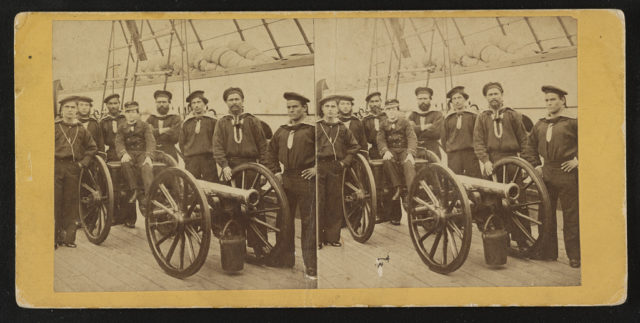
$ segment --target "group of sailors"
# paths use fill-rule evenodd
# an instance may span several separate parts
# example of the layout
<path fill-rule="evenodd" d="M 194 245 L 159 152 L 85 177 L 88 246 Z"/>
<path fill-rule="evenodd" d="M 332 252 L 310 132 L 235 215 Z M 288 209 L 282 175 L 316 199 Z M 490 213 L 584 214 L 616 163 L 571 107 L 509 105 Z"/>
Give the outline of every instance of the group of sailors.
<path fill-rule="evenodd" d="M 449 110 L 446 114 L 432 106 L 433 90 L 427 87 L 419 87 L 414 90 L 418 107 L 406 115 L 401 111 L 398 99 L 387 100 L 382 108 L 382 97 L 380 92 L 369 93 L 365 99 L 369 115 L 360 120 L 353 113 L 353 97 L 345 95 L 331 95 L 319 100 L 319 115 L 322 119 L 318 123 L 317 132 L 319 245 L 341 246 L 340 229 L 343 224 L 341 203 L 334 203 L 341 200 L 341 176 L 343 168 L 348 167 L 357 152 L 361 151 L 371 159 L 382 159 L 384 172 L 395 192 L 387 198 L 379 199 L 377 222 L 389 221 L 394 225 L 400 225 L 402 214 L 400 201 L 415 176 L 415 157 L 427 158 L 425 151 L 429 151 L 441 158 L 441 148 L 446 153 L 448 166 L 454 173 L 475 177 L 490 177 L 495 163 L 508 156 L 519 156 L 531 163 L 542 176 L 551 200 L 552 216 L 549 224 L 551 236 L 547 238 L 541 252 L 531 256 L 537 259 L 554 260 L 558 258 L 556 211 L 558 199 L 562 205 L 564 242 L 571 267 L 580 267 L 580 252 L 578 210 L 578 198 L 577 119 L 567 112 L 566 98 L 567 92 L 555 86 L 541 86 L 548 114 L 537 122 L 529 134 L 524 127 L 522 114 L 504 104 L 503 97 L 504 89 L 499 82 L 489 82 L 481 89 L 488 105 L 487 109 L 477 112 L 469 106 L 469 96 L 462 85 L 454 87 L 446 95 Z"/>
<path fill-rule="evenodd" d="M 56 119 L 55 146 L 55 247 L 62 246 L 74 248 L 78 214 L 78 185 L 80 169 L 88 166 L 96 153 L 103 152 L 108 161 L 121 161 L 121 172 L 132 195 L 116 200 L 115 225 L 120 223 L 134 229 L 137 216 L 136 200 L 142 209 L 153 178 L 153 160 L 157 149 L 176 159 L 181 155 L 186 169 L 196 178 L 212 182 L 229 182 L 232 178 L 232 168 L 248 162 L 258 162 L 266 166 L 281 179 L 291 210 L 287 219 L 278 218 L 281 239 L 267 258 L 267 250 L 255 232 L 247 229 L 247 244 L 254 249 L 253 260 L 272 267 L 293 267 L 295 263 L 294 230 L 294 216 L 298 207 L 302 225 L 301 243 L 306 276 L 314 280 L 317 275 L 316 257 L 315 140 L 314 123 L 308 120 L 308 98 L 293 92 L 283 93 L 290 122 L 281 126 L 273 135 L 266 134 L 261 121 L 245 110 L 243 89 L 232 87 L 223 91 L 222 98 L 228 108 L 228 114 L 217 119 L 208 107 L 209 102 L 203 91 L 194 91 L 185 99 L 191 112 L 184 118 L 170 112 L 172 92 L 159 90 L 154 93 L 156 112 L 145 121 L 141 120 L 139 104 L 134 101 L 125 102 L 122 114 L 120 110 L 120 95 L 112 94 L 104 98 L 109 113 L 98 121 L 91 116 L 92 98 L 72 95 L 60 101 L 60 118 Z M 138 185 L 141 176 L 143 185 Z"/>

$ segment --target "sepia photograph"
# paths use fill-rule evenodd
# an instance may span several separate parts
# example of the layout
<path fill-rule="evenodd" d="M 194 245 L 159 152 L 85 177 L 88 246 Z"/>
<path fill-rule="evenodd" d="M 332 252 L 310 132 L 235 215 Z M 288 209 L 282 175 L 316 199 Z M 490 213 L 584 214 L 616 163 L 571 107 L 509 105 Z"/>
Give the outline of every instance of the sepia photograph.
<path fill-rule="evenodd" d="M 315 115 L 313 19 L 148 20 L 53 21 L 53 73 L 55 129 L 55 243 L 54 288 L 55 292 L 315 288 L 317 284 L 315 221 L 315 135 L 308 114 Z"/>
<path fill-rule="evenodd" d="M 577 21 L 572 17 L 397 18 L 315 19 L 316 56 L 315 61 L 316 88 L 320 89 L 317 147 L 318 162 L 319 288 L 444 287 L 495 286 L 575 286 L 581 284 L 581 267 L 578 201 L 577 74 Z"/>
<path fill-rule="evenodd" d="M 27 12 L 15 16 L 15 295 L 17 306 L 32 308 L 106 308 L 519 306 L 614 305 L 626 302 L 628 277 L 626 196 L 625 17 L 621 10 L 425 10 L 419 11 L 161 12 Z"/>

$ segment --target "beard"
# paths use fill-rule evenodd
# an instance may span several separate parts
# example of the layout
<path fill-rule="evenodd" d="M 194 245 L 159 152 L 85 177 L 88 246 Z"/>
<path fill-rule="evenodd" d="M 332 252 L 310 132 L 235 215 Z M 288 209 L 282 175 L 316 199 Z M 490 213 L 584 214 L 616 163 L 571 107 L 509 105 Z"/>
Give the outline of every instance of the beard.
<path fill-rule="evenodd" d="M 419 104 L 419 106 L 420 110 L 424 111 L 428 111 L 430 107 L 430 103 L 423 103 Z"/>
<path fill-rule="evenodd" d="M 157 110 L 160 115 L 166 115 L 168 113 L 169 109 L 169 107 L 158 107 Z"/>
<path fill-rule="evenodd" d="M 500 108 L 502 106 L 502 102 L 500 102 L 500 101 L 496 99 L 492 99 L 489 103 L 491 107 L 496 108 Z"/>

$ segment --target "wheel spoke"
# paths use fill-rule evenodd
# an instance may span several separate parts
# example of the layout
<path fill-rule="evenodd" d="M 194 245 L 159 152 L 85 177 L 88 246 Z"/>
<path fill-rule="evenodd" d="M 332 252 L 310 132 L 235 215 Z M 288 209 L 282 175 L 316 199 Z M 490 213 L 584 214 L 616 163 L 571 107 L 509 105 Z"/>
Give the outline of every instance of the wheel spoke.
<path fill-rule="evenodd" d="M 274 247 L 268 242 L 268 237 L 265 237 L 261 231 L 256 226 L 254 223 L 250 223 L 249 226 L 252 230 L 258 237 L 266 247 L 270 250 Z"/>
<path fill-rule="evenodd" d="M 536 223 L 536 224 L 541 226 L 542 224 L 543 223 L 526 215 L 516 210 L 512 210 L 514 211 L 512 212 L 520 217 L 525 219 L 531 222 Z"/>
<path fill-rule="evenodd" d="M 257 217 L 250 217 L 250 220 L 261 225 L 270 229 L 276 232 L 280 233 L 280 229 L 269 224 L 256 218 Z"/>
<path fill-rule="evenodd" d="M 99 192 L 98 191 L 91 187 L 86 183 L 82 183 L 82 187 L 89 191 L 91 194 L 95 194 Z"/>
<path fill-rule="evenodd" d="M 529 187 L 530 186 L 533 184 L 534 184 L 534 182 L 532 178 L 531 177 L 531 181 L 522 188 L 521 191 L 523 191 L 523 192 L 527 190 Z"/>
<path fill-rule="evenodd" d="M 429 204 L 425 201 L 421 199 L 418 197 L 414 197 L 413 199 L 420 204 L 426 207 L 426 208 L 432 212 L 436 213 L 438 212 L 436 208 L 436 207 L 433 206 Z"/>
<path fill-rule="evenodd" d="M 453 222 L 448 221 L 447 224 L 450 225 L 451 229 L 458 235 L 461 240 L 463 240 L 463 235 L 461 231 L 455 223 Z"/>
<path fill-rule="evenodd" d="M 191 205 L 185 214 L 184 218 L 189 218 L 193 212 L 194 210 L 198 205 L 198 203 L 195 203 Z"/>
<path fill-rule="evenodd" d="M 175 231 L 172 231 L 172 232 L 164 236 L 160 239 L 158 240 L 156 244 L 158 247 L 165 241 L 171 237 L 173 237 L 175 235 Z"/>
<path fill-rule="evenodd" d="M 202 243 L 202 240 L 198 233 L 195 230 L 192 226 L 187 224 L 185 227 L 186 231 L 188 232 L 195 238 L 199 245 L 203 244 Z"/>
<path fill-rule="evenodd" d="M 537 200 L 537 201 L 528 202 L 517 204 L 512 205 L 511 208 L 520 208 L 532 205 L 541 204 L 542 202 L 541 200 Z"/>
<path fill-rule="evenodd" d="M 411 221 L 416 224 L 419 223 L 430 221 L 434 221 L 434 218 L 432 217 L 428 217 L 426 218 L 412 219 Z"/>
<path fill-rule="evenodd" d="M 429 198 L 434 203 L 435 207 L 440 207 L 440 203 L 439 201 L 433 192 L 428 186 L 424 180 L 420 180 L 420 186 L 427 194 Z"/>
<path fill-rule="evenodd" d="M 261 199 L 262 198 L 268 194 L 270 192 L 274 190 L 274 188 L 272 185 L 271 187 L 262 193 L 260 195 Z"/>
<path fill-rule="evenodd" d="M 245 187 L 245 179 L 246 171 L 244 171 L 242 172 L 241 181 L 241 188 L 244 189 Z"/>
<path fill-rule="evenodd" d="M 521 170 L 522 169 L 518 166 L 515 167 L 517 167 L 515 173 L 514 171 L 514 175 L 511 181 L 510 182 L 510 183 L 515 182 L 515 181 Z"/>
<path fill-rule="evenodd" d="M 533 243 L 536 241 L 531 235 L 525 228 L 523 224 L 517 219 L 516 218 L 512 218 L 512 222 L 520 229 L 521 233 L 525 235 L 530 242 Z"/>
<path fill-rule="evenodd" d="M 359 191 L 359 188 L 355 186 L 351 183 L 349 182 L 345 182 L 345 186 L 349 187 L 351 189 L 355 192 Z"/>
<path fill-rule="evenodd" d="M 502 183 L 506 183 L 506 172 L 507 166 L 505 165 L 502 167 L 503 171 Z"/>
<path fill-rule="evenodd" d="M 439 241 L 442 235 L 442 231 L 439 231 L 436 236 L 433 244 L 429 253 L 430 258 L 433 258 L 439 244 Z"/>
<path fill-rule="evenodd" d="M 450 240 L 453 246 L 452 251 L 452 252 L 454 259 L 458 257 L 458 250 L 457 245 L 455 241 L 454 233 L 453 229 L 450 228 L 450 225 L 449 227 L 447 222 L 447 229 L 451 231 L 451 240 Z"/>
<path fill-rule="evenodd" d="M 267 208 L 256 210 L 254 210 L 247 212 L 248 215 L 252 215 L 265 213 L 270 212 L 276 212 L 282 209 L 283 208 L 277 207 L 273 207 L 275 208 Z"/>
<path fill-rule="evenodd" d="M 174 217 L 178 217 L 177 216 L 174 212 L 174 211 L 166 207 L 166 206 L 155 200 L 151 200 L 152 204 L 160 208 L 166 212 Z"/>
<path fill-rule="evenodd" d="M 167 263 L 169 263 L 170 264 L 172 257 L 178 242 L 180 239 L 177 233 L 175 231 L 174 234 L 174 238 L 172 243 L 168 251 L 166 259 Z"/>
<path fill-rule="evenodd" d="M 185 244 L 185 234 L 183 230 L 180 234 L 180 256 L 179 269 L 183 270 L 184 264 Z"/>
<path fill-rule="evenodd" d="M 174 210 L 178 210 L 179 209 L 177 205 L 177 204 L 173 198 L 169 193 L 164 183 L 159 184 L 159 188 L 171 206 Z"/>
<path fill-rule="evenodd" d="M 255 188 L 256 183 L 258 183 L 258 179 L 262 176 L 261 174 L 257 174 L 254 178 L 253 182 L 250 184 L 252 185 L 247 188 Z"/>
<path fill-rule="evenodd" d="M 195 260 L 195 253 L 193 245 L 191 240 L 189 231 L 185 229 L 184 233 L 188 248 L 190 261 L 192 264 Z"/>
<path fill-rule="evenodd" d="M 447 263 L 447 256 L 448 238 L 448 231 L 445 225 L 443 232 L 444 237 L 443 246 L 443 264 L 446 265 Z"/>

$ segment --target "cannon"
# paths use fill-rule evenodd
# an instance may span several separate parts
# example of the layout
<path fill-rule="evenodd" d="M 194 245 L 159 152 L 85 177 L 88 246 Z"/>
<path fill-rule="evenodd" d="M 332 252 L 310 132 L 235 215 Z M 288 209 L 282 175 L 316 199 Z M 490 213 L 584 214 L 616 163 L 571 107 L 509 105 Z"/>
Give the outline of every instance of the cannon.
<path fill-rule="evenodd" d="M 128 212 L 135 212 L 135 204 L 116 204 L 117 199 L 123 199 L 132 194 L 120 173 L 121 161 L 106 161 L 106 154 L 100 152 L 92 158 L 88 166 L 80 171 L 78 188 L 79 196 L 79 221 L 88 240 L 97 245 L 105 241 L 115 220 L 116 207 L 119 205 L 124 208 L 130 208 Z M 166 168 L 177 166 L 177 162 L 172 157 L 161 151 L 154 151 L 153 156 L 153 166 L 154 174 L 157 174 Z"/>
<path fill-rule="evenodd" d="M 403 199 L 403 207 L 407 214 L 409 230 L 412 242 L 420 258 L 432 271 L 444 274 L 452 272 L 461 267 L 468 255 L 471 243 L 473 221 L 482 232 L 486 223 L 488 229 L 506 229 L 510 238 L 509 253 L 521 257 L 535 256 L 541 250 L 543 238 L 551 228 L 546 227 L 552 213 L 547 190 L 540 176 L 528 162 L 518 157 L 507 157 L 495 163 L 492 178 L 484 179 L 454 174 L 451 170 L 444 166 L 436 155 L 428 151 L 422 151 L 422 158 L 416 158 L 416 175 Z M 369 160 L 363 154 L 358 154 L 353 163 L 343 174 L 343 211 L 346 225 L 355 241 L 365 243 L 372 236 L 380 206 L 385 207 L 381 202 L 392 190 L 383 173 L 382 160 L 376 159 Z M 487 224 L 488 219 L 494 219 Z"/>
<path fill-rule="evenodd" d="M 189 173 L 177 167 L 169 167 L 154 178 L 149 191 L 144 215 L 147 240 L 156 261 L 165 272 L 176 278 L 185 278 L 194 274 L 202 267 L 208 254 L 212 234 L 221 239 L 223 232 L 230 222 L 238 223 L 235 234 L 243 236 L 253 235 L 255 239 L 253 249 L 262 251 L 265 257 L 273 256 L 281 236 L 281 219 L 289 217 L 289 208 L 284 190 L 277 178 L 265 167 L 256 163 L 245 163 L 234 168 L 231 182 L 227 185 L 197 180 Z"/>
<path fill-rule="evenodd" d="M 281 223 L 278 219 L 289 217 L 288 201 L 280 182 L 266 167 L 256 163 L 248 163 L 235 167 L 232 171 L 232 180 L 225 184 L 215 183 L 196 179 L 192 174 L 181 168 L 171 156 L 159 151 L 154 154 L 153 163 L 154 179 L 146 195 L 146 203 L 140 207 L 145 223 L 145 229 L 148 243 L 156 261 L 167 274 L 177 278 L 186 278 L 196 273 L 203 265 L 208 254 L 212 234 L 221 239 L 225 226 L 233 235 L 245 237 L 251 235 L 255 237 L 254 250 L 259 249 L 265 258 L 273 256 L 281 231 Z M 80 202 L 80 222 L 89 241 L 99 245 L 107 238 L 116 212 L 116 198 L 130 196 L 126 183 L 120 174 L 120 161 L 105 162 L 102 156 L 96 155 L 88 167 L 81 171 L 79 184 Z M 236 222 L 237 226 L 229 226 L 230 222 Z M 135 204 L 126 204 L 135 208 Z"/>

